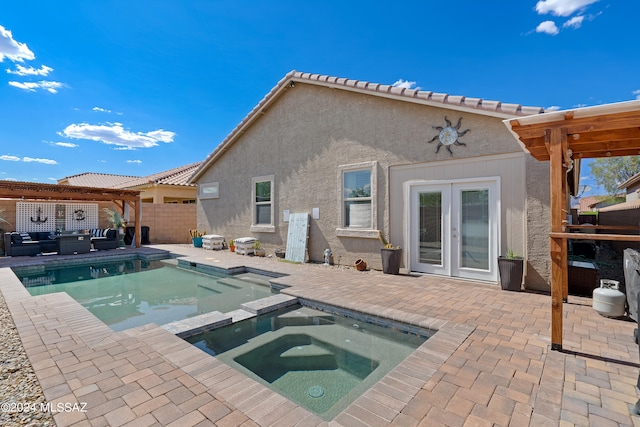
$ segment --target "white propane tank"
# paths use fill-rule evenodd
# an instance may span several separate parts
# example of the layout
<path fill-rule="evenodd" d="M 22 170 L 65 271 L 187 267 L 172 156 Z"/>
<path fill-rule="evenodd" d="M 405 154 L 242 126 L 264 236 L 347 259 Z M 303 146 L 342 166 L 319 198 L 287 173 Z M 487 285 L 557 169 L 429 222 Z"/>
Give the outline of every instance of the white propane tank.
<path fill-rule="evenodd" d="M 601 279 L 601 283 L 599 288 L 594 289 L 593 294 L 593 302 L 592 302 L 594 310 L 606 317 L 620 317 L 625 315 L 625 306 L 626 298 L 625 294 L 619 291 L 619 282 L 614 280 L 605 279 Z"/>

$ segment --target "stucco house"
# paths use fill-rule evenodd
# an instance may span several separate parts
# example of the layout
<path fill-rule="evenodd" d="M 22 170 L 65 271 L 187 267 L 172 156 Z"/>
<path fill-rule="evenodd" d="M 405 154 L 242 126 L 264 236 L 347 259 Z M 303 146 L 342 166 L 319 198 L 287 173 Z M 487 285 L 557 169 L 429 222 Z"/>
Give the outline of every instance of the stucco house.
<path fill-rule="evenodd" d="M 198 184 L 197 227 L 229 238 L 257 237 L 269 251 L 286 246 L 289 214 L 308 213 L 310 220 L 307 257 L 312 261 L 323 261 L 325 248 L 332 250 L 334 262 L 348 265 L 362 257 L 371 268 L 381 268 L 379 230 L 403 250 L 402 266 L 410 271 L 498 283 L 497 257 L 511 248 L 527 259 L 525 283 L 528 289 L 549 290 L 549 166 L 526 153 L 501 122 L 505 119 L 544 112 L 539 108 L 314 74 L 290 71 L 258 104 L 196 169 L 190 181 Z"/>

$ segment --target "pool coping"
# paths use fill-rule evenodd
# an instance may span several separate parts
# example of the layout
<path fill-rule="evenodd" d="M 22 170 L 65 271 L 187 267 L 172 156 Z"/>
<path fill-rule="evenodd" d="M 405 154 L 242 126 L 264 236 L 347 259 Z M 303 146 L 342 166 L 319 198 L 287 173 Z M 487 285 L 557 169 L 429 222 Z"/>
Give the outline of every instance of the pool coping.
<path fill-rule="evenodd" d="M 98 349 L 102 346 L 118 344 L 126 339 L 135 339 L 160 355 L 164 359 L 205 387 L 219 400 L 236 408 L 259 425 L 266 425 L 276 414 L 272 411 L 276 403 L 288 408 L 290 415 L 314 424 L 325 423 L 322 419 L 190 344 L 158 325 L 150 324 L 116 333 L 65 293 L 32 297 L 10 268 L 0 268 L 0 289 L 14 318 L 22 338 L 25 329 L 33 335 L 33 326 L 41 324 L 42 319 L 33 316 L 35 306 L 50 313 L 62 325 L 71 329 L 80 342 L 89 349 Z M 366 416 L 373 414 L 389 422 L 411 401 L 440 367 L 469 336 L 475 328 L 470 326 L 405 312 L 391 308 L 346 301 L 339 308 L 365 314 L 373 321 L 387 319 L 434 331 L 433 335 L 401 363 L 359 397 L 333 420 L 341 424 L 350 425 L 366 422 Z M 272 273 L 276 286 L 282 286 L 282 293 L 291 297 L 301 298 L 291 280 L 296 278 Z M 48 400 L 54 400 L 59 394 L 56 388 L 62 384 L 50 385 L 38 364 L 34 369 Z M 60 413 L 53 416 L 59 425 L 66 425 L 65 419 L 69 414 Z M 24 345 L 30 360 L 34 356 L 33 347 Z M 43 342 L 48 342 L 41 336 L 48 331 L 41 331 L 36 327 L 35 332 Z M 256 272 L 256 269 L 235 266 L 230 268 Z M 234 315 L 239 319 L 246 315 L 238 312 Z M 303 301 L 314 302 L 303 297 Z M 188 257 L 184 257 L 185 262 L 189 262 Z"/>

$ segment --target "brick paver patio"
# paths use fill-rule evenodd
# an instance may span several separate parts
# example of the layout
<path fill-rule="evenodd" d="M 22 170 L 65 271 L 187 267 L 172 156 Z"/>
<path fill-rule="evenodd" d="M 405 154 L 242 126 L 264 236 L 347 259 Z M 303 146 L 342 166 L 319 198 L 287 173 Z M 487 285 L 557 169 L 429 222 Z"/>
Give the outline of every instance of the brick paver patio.
<path fill-rule="evenodd" d="M 60 412 L 53 415 L 58 426 L 141 426 L 160 425 L 181 426 L 386 426 L 574 426 L 640 426 L 640 417 L 632 413 L 638 394 L 635 387 L 639 372 L 638 348 L 633 339 L 634 322 L 604 318 L 592 309 L 590 299 L 570 296 L 564 307 L 564 352 L 550 351 L 550 296 L 531 293 L 502 291 L 495 285 L 430 276 L 395 276 L 279 262 L 274 259 L 247 257 L 223 251 L 208 251 L 183 245 L 158 245 L 191 260 L 227 268 L 245 266 L 287 274 L 274 281 L 286 287 L 285 294 L 429 326 L 440 331 L 409 358 L 332 421 L 327 422 L 204 353 L 155 324 L 115 333 L 64 293 L 31 297 L 9 269 L 0 269 L 0 290 L 7 302 L 28 355 L 49 403 L 86 403 L 86 411 Z M 4 258 L 0 266 L 11 262 Z"/>

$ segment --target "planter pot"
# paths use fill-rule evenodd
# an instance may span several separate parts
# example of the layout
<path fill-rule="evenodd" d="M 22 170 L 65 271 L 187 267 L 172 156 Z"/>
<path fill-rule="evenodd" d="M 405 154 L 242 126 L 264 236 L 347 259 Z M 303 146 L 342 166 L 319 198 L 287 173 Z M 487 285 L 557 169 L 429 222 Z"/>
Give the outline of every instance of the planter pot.
<path fill-rule="evenodd" d="M 394 248 L 395 249 L 390 249 L 382 248 L 381 251 L 382 263 L 383 269 L 383 273 L 387 274 L 391 274 L 398 275 L 401 261 L 402 250 Z"/>
<path fill-rule="evenodd" d="M 279 249 L 275 251 L 275 253 L 276 257 L 281 258 L 285 258 L 286 252 L 283 250 Z"/>
<path fill-rule="evenodd" d="M 235 245 L 230 245 L 229 248 L 231 252 L 235 252 Z"/>
<path fill-rule="evenodd" d="M 498 258 L 498 267 L 501 286 L 503 290 L 514 291 L 520 291 L 521 289 L 523 274 L 524 258 L 507 258 L 502 256 Z"/>
<path fill-rule="evenodd" d="M 192 237 L 193 246 L 196 247 L 201 248 L 203 244 L 202 237 Z"/>
<path fill-rule="evenodd" d="M 361 271 L 365 271 L 367 268 L 367 262 L 362 259 L 357 259 L 355 262 L 355 266 L 356 270 Z"/>
<path fill-rule="evenodd" d="M 261 248 L 257 249 L 254 249 L 254 254 L 255 256 L 264 257 L 266 256 L 266 250 Z"/>

